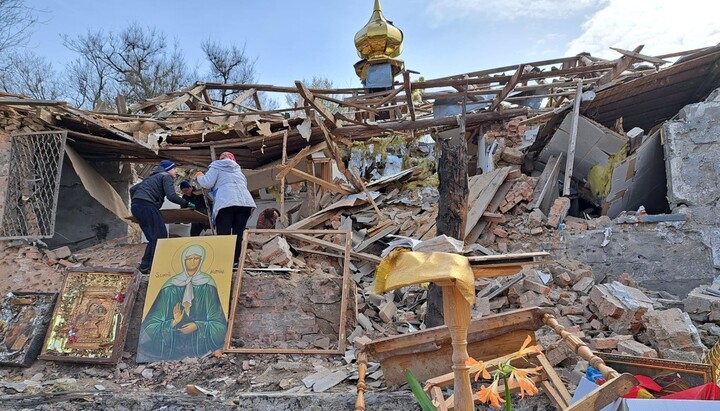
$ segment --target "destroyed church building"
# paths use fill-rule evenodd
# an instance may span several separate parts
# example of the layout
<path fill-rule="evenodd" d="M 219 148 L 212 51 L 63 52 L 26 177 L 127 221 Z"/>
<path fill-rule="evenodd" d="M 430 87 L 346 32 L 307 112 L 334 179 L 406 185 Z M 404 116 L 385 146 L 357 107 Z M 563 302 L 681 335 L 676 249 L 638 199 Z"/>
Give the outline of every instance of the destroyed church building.
<path fill-rule="evenodd" d="M 690 346 L 663 346 L 679 360 L 699 361 L 720 335 L 709 331 L 720 318 L 720 292 L 713 283 L 720 268 L 720 121 L 720 45 L 656 56 L 642 54 L 643 45 L 631 50 L 615 49 L 618 58 L 609 61 L 584 54 L 428 79 L 420 78 L 399 59 L 403 34 L 390 24 L 379 34 L 370 22 L 354 39 L 361 59 L 355 66 L 363 88 L 313 89 L 298 81 L 294 86 L 204 83 L 129 105 L 118 104 L 116 112 L 82 110 L 60 101 L 36 100 L 18 95 L 0 94 L 0 291 L 59 292 L 65 269 L 100 265 L 123 269 L 137 267 L 142 248 L 140 231 L 129 215 L 129 188 L 150 172 L 160 159 L 171 159 L 181 170 L 176 183 L 205 168 L 222 151 L 232 152 L 247 178 L 249 190 L 264 206 L 280 209 L 277 228 L 285 234 L 270 247 L 262 233 L 251 233 L 245 264 L 262 272 L 280 264 L 288 276 L 299 267 L 318 277 L 298 289 L 329 288 L 341 298 L 326 292 L 309 298 L 343 311 L 339 324 L 326 319 L 326 311 L 299 310 L 293 314 L 318 332 L 301 347 L 343 352 L 358 339 L 389 337 L 422 329 L 426 292 L 419 287 L 377 295 L 373 288 L 373 273 L 392 234 L 425 241 L 436 237 L 442 147 L 466 147 L 468 197 L 462 238 L 452 244 L 476 256 L 529 252 L 549 252 L 551 281 L 542 280 L 541 269 L 526 269 L 513 283 L 478 280 L 473 318 L 500 313 L 510 308 L 552 307 L 568 328 L 574 326 L 590 340 L 608 341 L 625 329 L 647 330 L 649 340 L 638 342 L 624 336 L 609 346 L 625 345 L 642 357 L 654 342 L 673 345 L 652 332 L 652 321 L 662 323 L 673 309 L 695 329 Z M 251 323 L 266 310 L 281 315 L 262 299 L 268 289 L 293 293 L 285 280 L 248 276 L 244 281 L 235 329 L 243 320 L 276 349 L 297 334 L 286 321 Z M 297 95 L 295 107 L 263 111 L 259 93 Z M 559 366 L 569 354 L 555 342 L 544 347 L 553 366 Z M 627 291 L 637 306 L 615 310 L 603 305 Z M 209 95 L 217 90 L 233 91 L 234 99 L 221 107 Z M 139 318 L 129 325 L 126 352 L 135 349 Z M 381 373 L 364 387 L 369 392 L 383 384 Z M 328 262 L 305 259 L 306 267 L 296 261 L 305 252 Z M 377 1 L 371 23 L 385 21 Z M 261 296 L 243 291 L 254 284 L 263 289 Z M 142 309 L 143 280 L 133 317 Z M 572 310 L 582 301 L 589 308 Z M 655 295 L 652 301 L 639 288 Z M 302 233 L 325 230 L 326 234 Z"/>

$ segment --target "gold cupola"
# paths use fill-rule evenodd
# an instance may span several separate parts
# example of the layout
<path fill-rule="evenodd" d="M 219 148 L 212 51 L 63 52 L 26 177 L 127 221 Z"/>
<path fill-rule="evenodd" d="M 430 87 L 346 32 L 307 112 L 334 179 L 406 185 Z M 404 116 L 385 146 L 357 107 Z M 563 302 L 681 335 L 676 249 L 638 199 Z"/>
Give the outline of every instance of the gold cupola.
<path fill-rule="evenodd" d="M 393 78 L 404 69 L 403 61 L 396 58 L 402 53 L 403 32 L 389 21 L 383 15 L 379 0 L 375 0 L 373 12 L 370 19 L 366 25 L 356 33 L 354 41 L 360 60 L 354 66 L 356 73 L 364 85 L 370 73 L 383 71 L 384 79 L 380 81 L 380 86 L 375 80 L 371 81 L 375 86 L 387 88 L 392 86 Z"/>
<path fill-rule="evenodd" d="M 370 61 L 381 59 L 392 58 L 398 57 L 402 51 L 403 32 L 388 21 L 383 15 L 379 0 L 375 0 L 373 13 L 367 24 L 355 34 L 354 42 L 360 58 Z"/>

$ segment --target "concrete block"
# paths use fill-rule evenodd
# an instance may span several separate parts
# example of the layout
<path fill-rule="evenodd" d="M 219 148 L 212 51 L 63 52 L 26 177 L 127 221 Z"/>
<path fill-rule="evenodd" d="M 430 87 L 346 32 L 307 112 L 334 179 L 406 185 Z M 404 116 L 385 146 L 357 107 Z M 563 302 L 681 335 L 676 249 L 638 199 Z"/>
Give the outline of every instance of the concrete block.
<path fill-rule="evenodd" d="M 509 147 L 505 147 L 500 158 L 504 161 L 511 164 L 523 164 L 524 153 L 521 151 L 514 148 Z"/>
<path fill-rule="evenodd" d="M 695 327 L 687 314 L 676 308 L 674 309 L 660 311 L 658 310 L 645 313 L 642 319 L 647 331 L 646 334 L 652 346 L 655 347 L 663 358 L 667 358 L 670 354 L 670 350 L 689 353 L 690 358 L 694 358 L 698 361 L 702 358 L 705 348 L 700 339 L 697 328 Z"/>
<path fill-rule="evenodd" d="M 609 329 L 619 334 L 633 334 L 639 329 L 642 324 L 641 320 L 644 314 L 653 310 L 653 303 L 641 290 L 626 286 L 618 282 L 614 281 L 610 283 L 595 285 L 590 292 L 590 301 L 597 315 Z"/>
<path fill-rule="evenodd" d="M 273 264 L 282 266 L 286 266 L 291 263 L 293 256 L 288 243 L 284 238 L 277 236 L 272 239 L 263 245 L 261 253 L 261 261 L 266 264 Z"/>
<path fill-rule="evenodd" d="M 64 246 L 59 248 L 52 250 L 52 252 L 55 256 L 55 259 L 64 259 L 70 257 L 72 254 L 68 246 Z"/>
<path fill-rule="evenodd" d="M 623 341 L 620 341 L 617 346 L 618 351 L 623 354 L 642 357 L 649 358 L 658 358 L 658 354 L 656 350 L 641 343 L 634 340 L 627 340 Z"/>
<path fill-rule="evenodd" d="M 684 301 L 684 311 L 695 316 L 699 315 L 706 318 L 710 321 L 716 321 L 720 320 L 720 297 L 717 297 L 703 293 L 707 286 L 701 286 L 692 290 Z"/>

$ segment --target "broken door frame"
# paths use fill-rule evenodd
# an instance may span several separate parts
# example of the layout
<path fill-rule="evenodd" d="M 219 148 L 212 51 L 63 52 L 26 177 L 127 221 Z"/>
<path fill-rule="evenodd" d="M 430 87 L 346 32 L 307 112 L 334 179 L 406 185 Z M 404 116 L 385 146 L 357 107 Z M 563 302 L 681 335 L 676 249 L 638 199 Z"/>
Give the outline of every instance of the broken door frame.
<path fill-rule="evenodd" d="M 352 236 L 350 231 L 334 230 L 288 230 L 266 229 L 248 229 L 244 232 L 239 266 L 235 280 L 235 285 L 230 306 L 230 313 L 223 352 L 228 353 L 259 354 L 326 354 L 330 355 L 345 354 L 346 342 L 346 330 L 347 312 L 350 308 L 349 303 L 350 277 L 350 262 L 352 247 Z M 275 234 L 283 237 L 292 236 L 298 240 L 312 243 L 314 239 L 311 235 L 334 235 L 339 234 L 345 236 L 345 248 L 343 258 L 343 269 L 341 295 L 341 306 L 338 337 L 338 347 L 334 349 L 299 349 L 265 348 L 235 348 L 231 347 L 232 336 L 241 288 L 248 242 L 248 237 L 253 234 Z M 309 253 L 313 250 L 302 250 Z M 294 235 L 302 235 L 298 238 Z M 321 254 L 327 254 L 319 250 Z"/>

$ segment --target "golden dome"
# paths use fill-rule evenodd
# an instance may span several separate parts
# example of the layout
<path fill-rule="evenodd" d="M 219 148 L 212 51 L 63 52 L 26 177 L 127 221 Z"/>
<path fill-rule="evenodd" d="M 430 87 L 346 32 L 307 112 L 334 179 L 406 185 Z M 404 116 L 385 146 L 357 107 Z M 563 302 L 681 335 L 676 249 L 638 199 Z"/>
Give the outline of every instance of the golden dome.
<path fill-rule="evenodd" d="M 403 32 L 396 27 L 384 17 L 381 9 L 379 0 L 375 0 L 374 9 L 371 17 L 368 23 L 360 30 L 356 33 L 354 41 L 359 56 L 363 59 L 372 60 L 384 58 L 393 58 L 399 56 L 402 51 Z"/>

